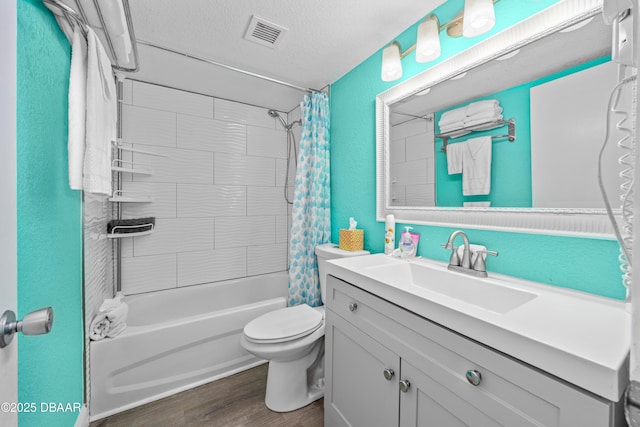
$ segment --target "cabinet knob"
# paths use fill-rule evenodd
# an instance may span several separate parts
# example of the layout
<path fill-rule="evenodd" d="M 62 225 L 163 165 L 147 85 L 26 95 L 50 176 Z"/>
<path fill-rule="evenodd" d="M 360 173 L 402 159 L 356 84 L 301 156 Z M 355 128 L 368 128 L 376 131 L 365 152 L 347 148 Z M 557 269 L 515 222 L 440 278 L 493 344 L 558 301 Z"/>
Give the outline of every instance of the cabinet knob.
<path fill-rule="evenodd" d="M 405 380 L 400 381 L 399 384 L 400 390 L 405 393 L 409 391 L 410 387 L 410 381 L 405 379 Z"/>
<path fill-rule="evenodd" d="M 466 378 L 471 385 L 477 386 L 481 383 L 482 377 L 481 373 L 479 371 L 475 370 L 468 370 L 466 373 Z"/>
<path fill-rule="evenodd" d="M 392 369 L 385 369 L 383 372 L 384 378 L 389 381 L 392 380 L 395 374 L 394 370 Z"/>
<path fill-rule="evenodd" d="M 351 312 L 355 311 L 356 310 L 358 306 L 356 302 L 350 302 L 348 307 Z"/>

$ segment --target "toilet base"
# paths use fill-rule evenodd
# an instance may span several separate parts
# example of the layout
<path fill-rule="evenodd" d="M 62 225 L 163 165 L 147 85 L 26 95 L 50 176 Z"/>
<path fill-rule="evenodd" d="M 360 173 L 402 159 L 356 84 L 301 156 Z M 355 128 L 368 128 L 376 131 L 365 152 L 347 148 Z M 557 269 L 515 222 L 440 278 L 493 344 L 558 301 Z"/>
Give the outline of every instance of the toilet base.
<path fill-rule="evenodd" d="M 297 360 L 285 362 L 271 361 L 269 362 L 265 401 L 266 407 L 275 412 L 289 412 L 303 407 L 323 397 L 324 393 L 324 339 L 320 339 L 314 345 L 310 352 L 305 356 Z"/>

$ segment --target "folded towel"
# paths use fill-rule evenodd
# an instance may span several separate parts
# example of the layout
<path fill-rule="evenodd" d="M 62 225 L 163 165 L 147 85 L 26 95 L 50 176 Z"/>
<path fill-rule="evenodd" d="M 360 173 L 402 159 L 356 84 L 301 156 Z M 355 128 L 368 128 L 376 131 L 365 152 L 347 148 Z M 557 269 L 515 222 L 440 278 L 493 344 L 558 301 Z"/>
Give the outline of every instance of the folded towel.
<path fill-rule="evenodd" d="M 458 138 L 460 137 L 468 134 L 472 132 L 470 130 L 460 129 L 461 130 L 457 130 L 444 132 L 442 133 L 446 133 L 447 137 L 452 138 Z"/>
<path fill-rule="evenodd" d="M 86 92 L 87 78 L 87 43 L 82 34 L 80 29 L 76 27 L 72 36 L 72 50 L 70 70 L 70 75 L 68 99 L 68 156 L 69 184 L 71 189 L 76 190 L 83 190 L 83 170 L 85 151 Z"/>
<path fill-rule="evenodd" d="M 477 202 L 463 202 L 463 207 L 490 207 L 491 202 L 489 201 L 481 201 Z"/>
<path fill-rule="evenodd" d="M 126 322 L 128 314 L 128 304 L 122 300 L 123 296 L 119 291 L 114 299 L 105 299 L 100 308 L 98 313 L 94 318 L 90 326 L 90 339 L 98 341 L 107 337 L 112 338 L 123 332 L 127 326 Z"/>
<path fill-rule="evenodd" d="M 464 119 L 464 123 L 485 119 L 486 121 L 491 120 L 495 120 L 499 117 L 501 120 L 502 116 L 502 110 L 501 108 L 495 111 L 487 111 L 472 115 L 468 116 Z"/>
<path fill-rule="evenodd" d="M 463 195 L 485 195 L 490 193 L 491 173 L 492 139 L 489 135 L 484 137 L 472 138 L 463 143 L 462 167 L 463 181 Z"/>
<path fill-rule="evenodd" d="M 499 109 L 498 113 L 501 113 L 502 111 L 498 100 L 492 99 L 494 100 L 487 100 L 479 101 L 471 103 L 467 106 L 465 110 L 466 116 L 472 116 L 479 113 L 487 111 L 496 111 Z"/>
<path fill-rule="evenodd" d="M 438 121 L 438 125 L 441 127 L 451 123 L 463 121 L 467 115 L 465 111 L 465 107 L 462 107 L 444 112 Z"/>
<path fill-rule="evenodd" d="M 480 119 L 476 121 L 470 121 L 472 122 L 465 123 L 465 127 L 469 129 L 474 131 L 494 129 L 504 126 L 504 124 L 502 121 L 502 117 L 501 115 L 497 117 L 494 120 Z"/>
<path fill-rule="evenodd" d="M 100 312 L 94 317 L 90 325 L 90 329 L 89 334 L 91 340 L 98 341 L 106 338 L 108 333 L 111 326 L 110 322 L 107 318 L 106 313 Z"/>
<path fill-rule="evenodd" d="M 458 143 L 454 144 L 447 144 L 447 166 L 449 175 L 453 174 L 462 173 L 463 169 L 463 159 L 465 147 L 464 148 L 465 143 Z"/>
<path fill-rule="evenodd" d="M 134 233 L 142 232 L 152 230 L 155 225 L 155 217 L 148 217 L 144 218 L 132 219 L 112 220 L 107 223 L 107 233 L 121 234 Z"/>
<path fill-rule="evenodd" d="M 464 121 L 459 121 L 457 122 L 452 122 L 452 123 L 440 126 L 439 128 L 442 133 L 461 129 L 464 127 Z"/>
<path fill-rule="evenodd" d="M 106 312 L 106 317 L 110 323 L 110 327 L 106 335 L 107 337 L 112 338 L 118 335 L 123 332 L 126 328 L 126 321 L 128 314 L 128 304 L 122 301 L 118 307 Z"/>
<path fill-rule="evenodd" d="M 87 32 L 88 47 L 87 52 L 87 83 L 86 88 L 87 96 L 86 107 L 91 113 L 86 116 L 86 141 L 83 174 L 83 184 L 84 190 L 93 193 L 110 195 L 112 191 L 111 182 L 111 141 L 116 140 L 117 100 L 115 82 L 110 61 L 95 32 L 88 27 Z"/>

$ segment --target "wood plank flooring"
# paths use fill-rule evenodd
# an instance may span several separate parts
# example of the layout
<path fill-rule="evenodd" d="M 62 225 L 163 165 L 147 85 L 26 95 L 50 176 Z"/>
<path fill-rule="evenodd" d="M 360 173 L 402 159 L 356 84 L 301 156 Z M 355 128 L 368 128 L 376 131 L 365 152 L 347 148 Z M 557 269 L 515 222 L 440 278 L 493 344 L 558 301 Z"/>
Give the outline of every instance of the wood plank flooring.
<path fill-rule="evenodd" d="M 234 375 L 142 406 L 91 423 L 89 427 L 223 427 L 322 427 L 324 422 L 323 411 L 323 398 L 297 411 L 285 413 L 272 412 L 264 405 L 264 396 L 268 365 L 265 364 Z"/>

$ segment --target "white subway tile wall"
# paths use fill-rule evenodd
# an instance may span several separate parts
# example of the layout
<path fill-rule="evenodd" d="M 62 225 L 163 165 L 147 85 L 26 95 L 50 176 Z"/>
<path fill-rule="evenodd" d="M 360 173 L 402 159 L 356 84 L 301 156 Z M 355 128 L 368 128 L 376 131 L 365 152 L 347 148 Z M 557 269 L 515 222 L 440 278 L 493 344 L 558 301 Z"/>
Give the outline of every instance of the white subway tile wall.
<path fill-rule="evenodd" d="M 435 206 L 435 162 L 434 133 L 433 120 L 415 119 L 393 126 L 391 130 L 391 142 L 390 147 L 391 165 L 390 169 L 391 179 L 391 204 L 395 206 Z"/>
<path fill-rule="evenodd" d="M 152 169 L 152 175 L 123 174 L 123 191 L 152 195 L 152 201 L 147 203 L 123 203 L 122 208 L 123 218 L 156 217 L 156 228 L 153 234 L 122 240 L 122 288 L 125 295 L 201 284 L 286 270 L 290 212 L 283 196 L 287 149 L 286 133 L 278 121 L 267 114 L 268 109 L 131 80 L 125 80 L 122 119 L 123 140 L 137 148 L 168 156 L 161 157 L 138 153 L 128 154 L 134 163 Z M 286 119 L 287 113 L 279 113 Z"/>

